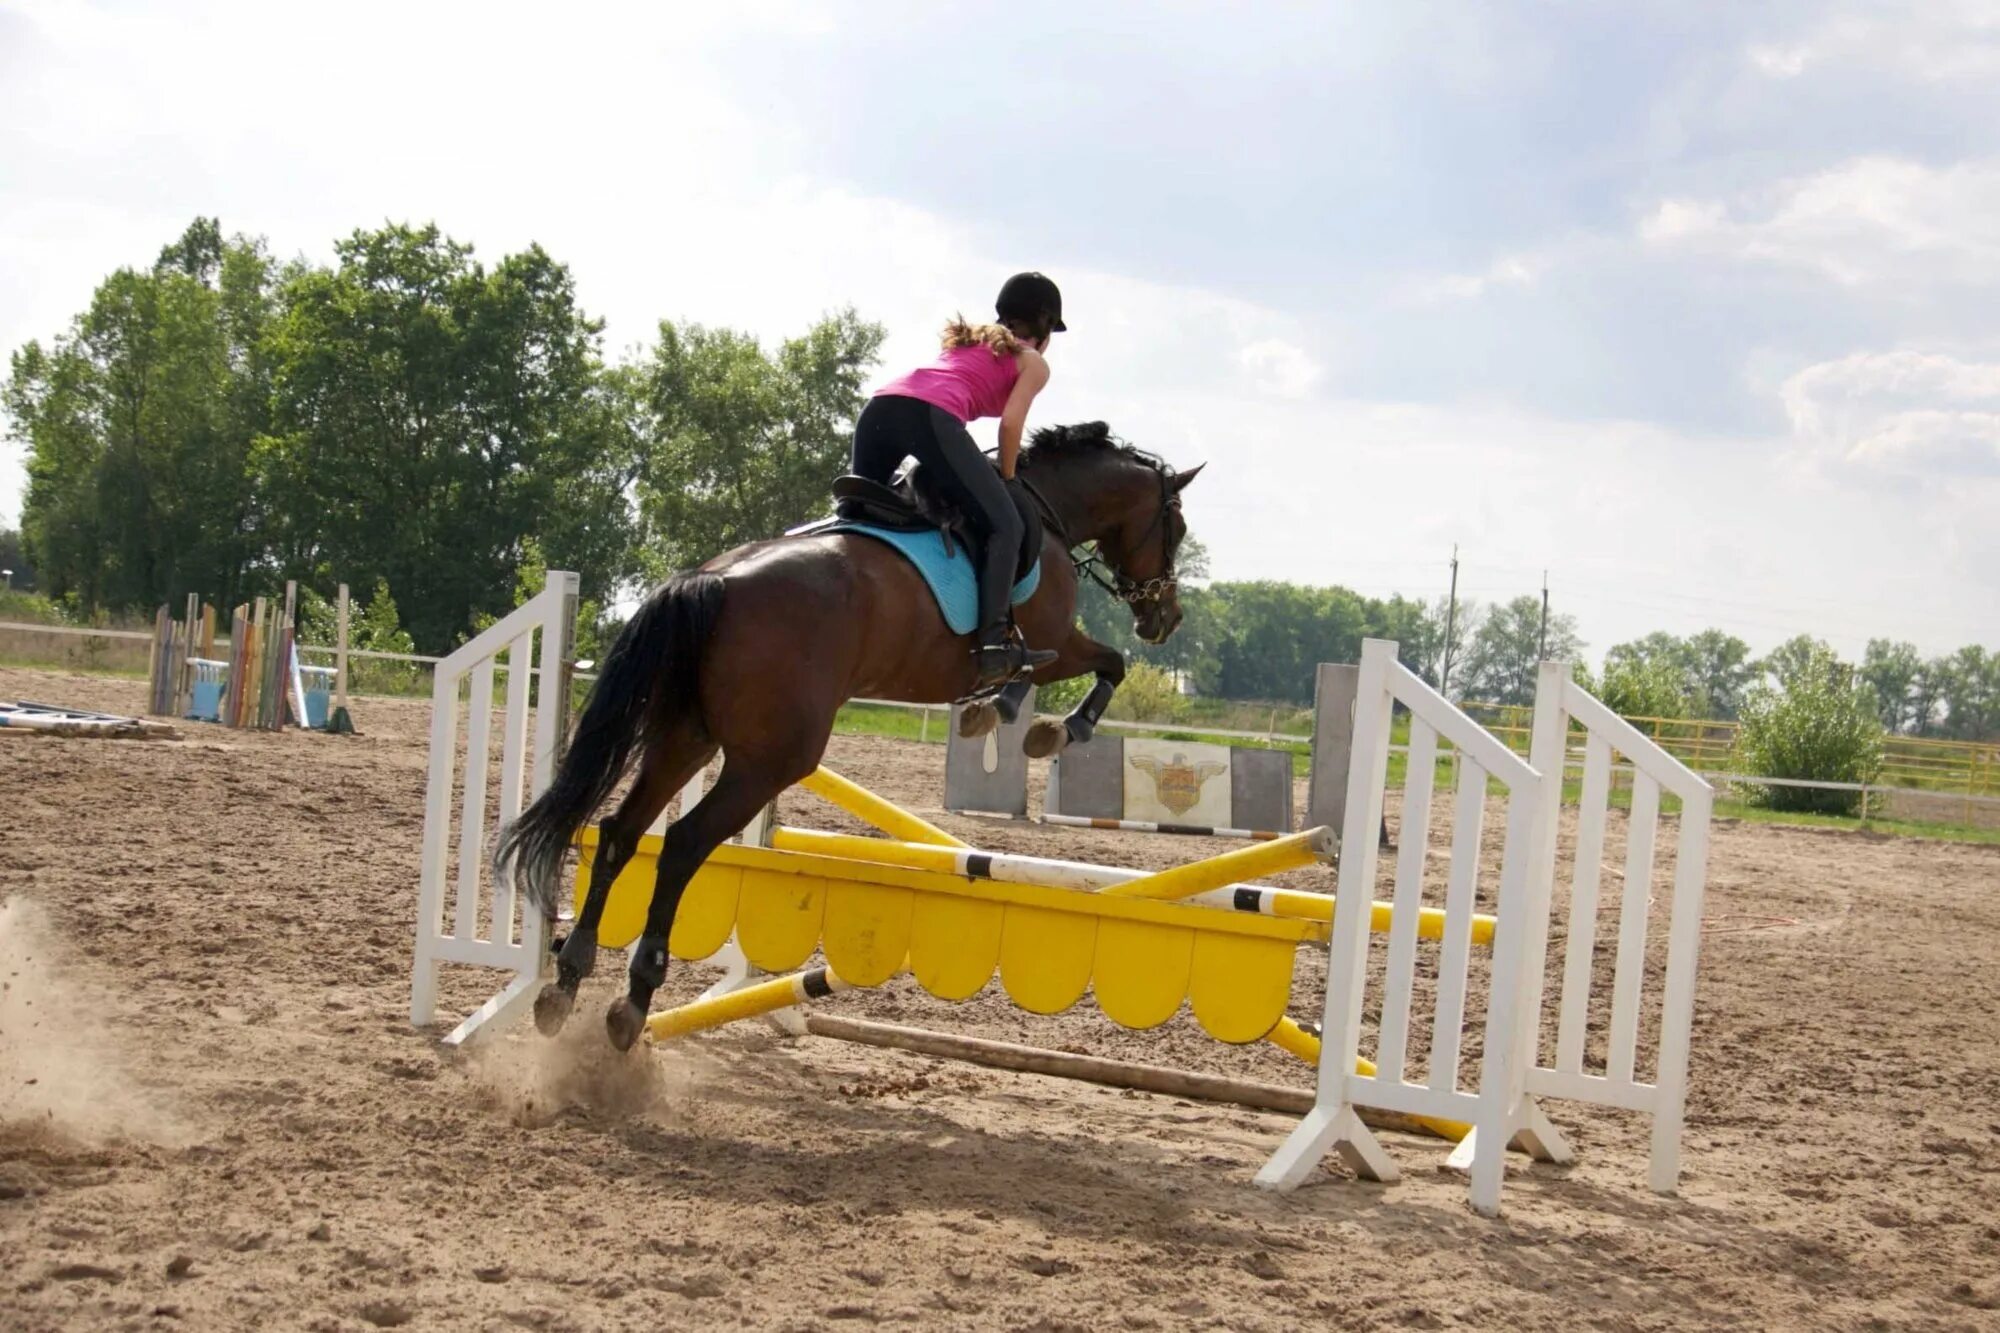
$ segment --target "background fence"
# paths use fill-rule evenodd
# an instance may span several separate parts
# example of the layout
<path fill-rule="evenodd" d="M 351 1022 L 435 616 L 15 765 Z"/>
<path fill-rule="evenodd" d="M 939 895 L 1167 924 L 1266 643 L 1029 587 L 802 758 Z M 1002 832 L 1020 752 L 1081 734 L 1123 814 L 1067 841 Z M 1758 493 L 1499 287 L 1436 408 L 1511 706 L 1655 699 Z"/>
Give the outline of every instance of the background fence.
<path fill-rule="evenodd" d="M 1681 762 L 1724 787 L 1786 786 L 1861 792 L 1864 815 L 1988 828 L 2000 827 L 2000 741 L 1972 742 L 1884 735 L 1884 770 L 1869 784 L 1811 782 L 1732 772 L 1739 724 L 1730 721 L 1634 717 L 1626 721 Z M 0 621 L 0 662 L 139 674 L 145 672 L 151 632 Z M 1269 729 L 1226 728 L 1169 722 L 1106 720 L 1100 728 L 1135 734 L 1255 745 L 1292 751 L 1302 775 L 1310 754 L 1310 735 L 1276 729 L 1280 720 L 1296 721 L 1296 709 L 1269 709 Z M 350 693 L 429 698 L 437 656 L 347 649 Z M 860 698 L 843 711 L 840 729 L 856 733 L 878 730 L 867 716 L 871 709 L 908 714 L 914 726 L 885 729 L 925 742 L 943 743 L 952 720 L 950 707 Z M 1511 749 L 1525 756 L 1530 748 L 1530 708 L 1470 701 L 1461 706 Z M 299 644 L 302 662 L 324 665 L 338 657 L 338 646 Z M 1441 745 L 1438 761 L 1447 781 L 1456 783 L 1457 753 Z M 1567 775 L 1580 777 L 1583 758 L 1580 739 L 1570 752 Z M 1395 751 L 1401 755 L 1408 720 L 1399 718 Z M 575 680 L 587 686 L 592 674 L 578 671 Z M 1627 775 L 1614 772 L 1614 786 Z M 218 635 L 218 652 L 227 639 Z"/>

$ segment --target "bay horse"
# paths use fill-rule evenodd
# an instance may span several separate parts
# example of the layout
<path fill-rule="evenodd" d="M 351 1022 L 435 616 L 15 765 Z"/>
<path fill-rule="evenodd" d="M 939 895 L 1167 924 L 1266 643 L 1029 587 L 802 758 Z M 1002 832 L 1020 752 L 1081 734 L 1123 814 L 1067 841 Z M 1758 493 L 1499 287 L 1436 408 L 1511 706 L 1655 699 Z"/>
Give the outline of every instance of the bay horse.
<path fill-rule="evenodd" d="M 668 579 L 647 598 L 610 649 L 550 785 L 501 836 L 495 863 L 546 916 L 553 916 L 563 858 L 577 831 L 612 793 L 636 759 L 637 776 L 613 814 L 604 819 L 584 905 L 557 958 L 557 977 L 536 997 L 536 1023 L 545 1034 L 560 1030 L 596 960 L 598 930 L 612 884 L 668 801 L 720 751 L 719 779 L 666 832 L 646 921 L 630 962 L 628 991 L 605 1015 L 611 1042 L 622 1051 L 636 1042 L 667 966 L 667 943 L 683 889 L 712 851 L 821 762 L 839 707 L 856 696 L 948 705 L 973 693 L 976 672 L 971 636 L 951 633 L 923 576 L 900 552 L 866 534 L 830 533 L 754 541 Z M 1036 720 L 1023 748 L 1045 758 L 1091 735 L 1126 670 L 1122 654 L 1087 637 L 1075 624 L 1080 574 L 1089 574 L 1130 607 L 1141 640 L 1162 643 L 1181 622 L 1174 560 L 1186 531 L 1179 495 L 1202 468 L 1182 472 L 1114 438 L 1102 422 L 1038 430 L 1018 457 L 1017 476 L 1044 520 L 1040 584 L 1014 614 L 1028 645 L 1059 653 L 1032 674 L 1039 684 L 1094 673 L 1094 688 L 1069 716 Z M 961 734 L 982 735 L 1019 708 L 1029 683 L 1024 677 L 961 714 Z"/>

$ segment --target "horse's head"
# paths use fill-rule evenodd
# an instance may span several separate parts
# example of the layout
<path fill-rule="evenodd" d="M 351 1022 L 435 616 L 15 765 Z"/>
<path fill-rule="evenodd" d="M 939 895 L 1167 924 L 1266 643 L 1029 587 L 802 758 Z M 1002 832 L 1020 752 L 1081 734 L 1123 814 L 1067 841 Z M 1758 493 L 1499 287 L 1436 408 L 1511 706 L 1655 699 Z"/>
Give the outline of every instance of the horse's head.
<path fill-rule="evenodd" d="M 1021 456 L 1021 476 L 1037 489 L 1065 529 L 1064 538 L 1074 546 L 1094 541 L 1097 552 L 1082 568 L 1132 610 L 1137 636 L 1149 643 L 1161 643 L 1181 624 L 1175 561 L 1186 530 L 1179 496 L 1201 471 L 1201 465 L 1180 474 L 1158 458 L 1117 441 L 1102 422 L 1041 429 Z M 1109 568 L 1109 580 L 1096 573 L 1097 563 Z"/>

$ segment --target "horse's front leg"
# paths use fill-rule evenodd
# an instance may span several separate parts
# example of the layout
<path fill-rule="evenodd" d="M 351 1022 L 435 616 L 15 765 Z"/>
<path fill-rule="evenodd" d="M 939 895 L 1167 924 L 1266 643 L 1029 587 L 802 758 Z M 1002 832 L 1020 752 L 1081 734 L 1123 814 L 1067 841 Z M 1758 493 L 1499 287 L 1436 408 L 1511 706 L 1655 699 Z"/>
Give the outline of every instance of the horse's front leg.
<path fill-rule="evenodd" d="M 1031 758 L 1050 758 L 1070 745 L 1090 740 L 1127 670 L 1122 654 L 1085 636 L 1080 630 L 1073 629 L 1059 650 L 1058 659 L 1035 671 L 1035 679 L 1041 683 L 1092 673 L 1097 677 L 1089 693 L 1064 719 L 1040 718 L 1029 729 L 1023 749 Z"/>

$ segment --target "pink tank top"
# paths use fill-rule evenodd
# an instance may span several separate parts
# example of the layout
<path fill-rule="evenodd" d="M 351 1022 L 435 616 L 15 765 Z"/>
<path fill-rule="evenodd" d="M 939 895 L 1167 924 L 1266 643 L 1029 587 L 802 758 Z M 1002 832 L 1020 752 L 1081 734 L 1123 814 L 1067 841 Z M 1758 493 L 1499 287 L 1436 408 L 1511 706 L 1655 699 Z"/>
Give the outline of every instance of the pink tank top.
<path fill-rule="evenodd" d="M 996 355 L 986 346 L 946 348 L 932 364 L 913 371 L 878 390 L 877 396 L 900 396 L 918 399 L 948 411 L 964 423 L 982 417 L 1000 417 L 1019 375 L 1019 357 L 1007 354 Z"/>

